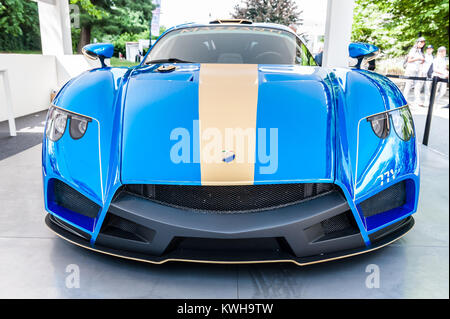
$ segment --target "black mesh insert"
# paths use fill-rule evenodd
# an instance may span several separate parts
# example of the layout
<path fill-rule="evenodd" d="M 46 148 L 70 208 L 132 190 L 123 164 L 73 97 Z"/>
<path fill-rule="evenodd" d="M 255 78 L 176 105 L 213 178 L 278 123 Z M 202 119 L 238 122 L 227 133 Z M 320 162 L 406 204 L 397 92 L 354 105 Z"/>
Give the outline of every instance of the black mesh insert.
<path fill-rule="evenodd" d="M 331 192 L 335 189 L 333 184 L 325 183 L 304 183 L 302 184 L 281 184 L 259 185 L 217 186 L 164 185 L 126 185 L 125 190 L 133 194 L 141 196 L 159 203 L 180 208 L 208 211 L 221 212 L 245 212 L 258 211 L 272 209 L 294 204 Z"/>
<path fill-rule="evenodd" d="M 353 216 L 352 212 L 349 209 L 348 211 L 324 220 L 316 224 L 309 227 L 304 230 L 306 236 L 310 242 L 317 242 L 335 239 L 359 233 L 359 229 Z"/>
<path fill-rule="evenodd" d="M 338 232 L 346 230 L 353 227 L 352 220 L 349 216 L 348 213 L 345 213 L 341 214 L 325 220 L 321 222 L 322 227 L 325 234 L 326 235 L 332 234 Z"/>
<path fill-rule="evenodd" d="M 363 214 L 366 218 L 388 211 L 392 209 L 400 207 L 406 204 L 406 181 L 402 181 L 384 190 L 364 201 L 360 203 Z"/>
<path fill-rule="evenodd" d="M 97 217 L 101 207 L 95 203 L 84 196 L 80 193 L 63 182 L 53 178 L 53 201 L 57 206 L 63 207 L 71 211 L 88 217 L 93 218 Z"/>

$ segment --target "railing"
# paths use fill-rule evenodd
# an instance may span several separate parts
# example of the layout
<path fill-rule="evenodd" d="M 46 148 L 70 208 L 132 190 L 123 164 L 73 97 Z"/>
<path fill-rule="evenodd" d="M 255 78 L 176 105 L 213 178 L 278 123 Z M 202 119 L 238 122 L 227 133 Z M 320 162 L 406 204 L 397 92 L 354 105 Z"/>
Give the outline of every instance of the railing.
<path fill-rule="evenodd" d="M 440 82 L 448 83 L 448 79 L 443 79 L 439 77 L 434 77 L 430 78 L 426 77 L 419 77 L 399 75 L 393 75 L 387 74 L 386 76 L 390 78 L 394 78 L 410 80 L 428 81 L 432 81 L 428 111 L 426 121 L 423 139 L 422 143 L 427 146 L 428 144 L 432 118 L 433 110 L 437 88 L 437 84 Z"/>
<path fill-rule="evenodd" d="M 16 130 L 15 120 L 13 111 L 11 93 L 9 79 L 8 73 L 8 69 L 0 69 L 0 75 L 3 79 L 4 89 L 6 103 L 7 119 L 8 117 L 9 126 L 10 136 L 15 136 L 17 135 Z"/>

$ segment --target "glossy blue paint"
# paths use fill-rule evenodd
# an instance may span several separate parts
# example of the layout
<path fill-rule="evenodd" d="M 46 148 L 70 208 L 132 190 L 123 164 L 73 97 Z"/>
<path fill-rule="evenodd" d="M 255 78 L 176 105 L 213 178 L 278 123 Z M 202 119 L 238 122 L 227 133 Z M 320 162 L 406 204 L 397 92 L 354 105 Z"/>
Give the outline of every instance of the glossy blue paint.
<path fill-rule="evenodd" d="M 390 80 L 376 73 L 361 70 L 333 69 L 279 65 L 259 65 L 258 86 L 257 128 L 278 128 L 278 169 L 272 174 L 262 174 L 260 169 L 266 164 L 255 162 L 255 184 L 301 181 L 334 183 L 342 189 L 366 243 L 370 245 L 369 234 L 415 212 L 419 191 L 419 170 L 416 139 L 404 142 L 393 132 L 384 140 L 377 138 L 366 120 L 367 116 L 405 106 L 406 102 L 400 91 Z M 178 64 L 175 72 L 165 73 L 155 72 L 155 66 L 142 65 L 133 69 L 121 68 L 105 68 L 88 71 L 68 82 L 58 94 L 53 103 L 58 107 L 92 118 L 85 136 L 78 140 L 72 140 L 67 131 L 59 141 L 53 143 L 44 137 L 42 156 L 45 206 L 47 211 L 58 216 L 70 224 L 91 234 L 94 243 L 115 192 L 124 183 L 200 184 L 199 149 L 191 149 L 190 164 L 175 164 L 170 159 L 170 149 L 179 136 L 175 134 L 174 140 L 170 140 L 170 133 L 177 128 L 183 128 L 192 141 L 198 138 L 198 92 L 200 64 Z M 52 178 L 58 178 L 101 206 L 102 210 L 94 220 L 85 220 L 52 204 L 49 198 Z M 408 194 L 407 204 L 399 209 L 365 219 L 359 209 L 359 202 L 402 180 L 407 180 Z M 382 185 L 380 176 L 392 170 L 394 177 L 388 181 L 384 179 Z M 188 24 L 173 29 L 196 25 Z"/>
<path fill-rule="evenodd" d="M 96 56 L 106 58 L 110 58 L 113 56 L 114 50 L 114 45 L 109 43 L 96 43 L 92 44 L 88 44 L 82 48 L 87 52 L 92 54 L 92 53 Z"/>
<path fill-rule="evenodd" d="M 389 225 L 394 220 L 405 217 L 416 211 L 419 189 L 419 175 L 417 149 L 415 137 L 407 142 L 403 141 L 393 132 L 384 140 L 379 139 L 373 132 L 370 125 L 366 118 L 371 115 L 402 107 L 406 102 L 400 91 L 390 80 L 376 73 L 359 70 L 335 69 L 331 78 L 334 86 L 336 109 L 337 132 L 336 167 L 336 180 L 339 180 L 348 192 L 348 201 L 355 205 L 352 209 L 363 235 L 367 235 L 375 229 Z M 415 194 L 412 201 L 408 203 L 406 208 L 400 212 L 379 215 L 369 221 L 365 219 L 357 206 L 359 202 L 372 196 L 397 182 L 409 178 L 413 184 L 408 184 L 409 194 Z M 386 179 L 381 183 L 380 175 L 392 171 L 394 178 Z"/>
<path fill-rule="evenodd" d="M 64 211 L 57 211 L 48 205 L 48 200 L 45 201 L 47 211 L 56 214 L 70 224 L 83 230 L 95 236 L 98 231 L 115 190 L 120 184 L 120 164 L 119 160 L 120 154 L 121 130 L 123 93 L 126 89 L 127 73 L 132 72 L 126 68 L 105 68 L 88 71 L 71 80 L 63 87 L 55 98 L 53 104 L 69 111 L 93 118 L 85 134 L 80 140 L 72 140 L 67 130 L 59 141 L 53 142 L 44 137 L 42 163 L 43 161 L 44 197 L 48 199 L 49 181 L 53 178 L 58 178 L 101 206 L 103 210 L 89 228 L 83 227 L 76 223 L 72 214 L 64 214 Z"/>
<path fill-rule="evenodd" d="M 324 82 L 328 75 L 326 71 L 318 67 L 260 65 L 259 70 L 259 79 L 257 117 L 257 141 L 261 140 L 260 129 L 265 129 L 266 140 L 265 147 L 261 150 L 262 143 L 256 142 L 256 154 L 265 154 L 269 152 L 270 146 L 270 129 L 275 128 L 278 132 L 278 164 L 276 169 L 269 170 L 269 163 L 262 162 L 260 156 L 256 156 L 254 179 L 254 184 L 292 182 L 303 182 L 315 180 L 328 181 L 332 182 L 334 178 L 335 129 L 334 124 L 334 109 L 330 89 Z"/>
<path fill-rule="evenodd" d="M 364 57 L 362 56 L 370 55 L 380 50 L 379 49 L 378 47 L 372 44 L 364 43 L 351 43 L 349 46 L 349 56 L 353 58 Z"/>
<path fill-rule="evenodd" d="M 418 185 L 417 181 L 415 181 L 413 176 L 409 177 L 405 176 L 398 180 L 390 183 L 382 188 L 384 189 L 393 185 L 394 184 L 404 180 L 406 181 L 406 190 L 407 188 L 406 197 L 406 202 L 404 206 L 388 211 L 366 218 L 363 217 L 361 213 L 360 214 L 366 229 L 367 229 L 368 233 L 372 233 L 376 231 L 410 215 L 416 210 L 417 206 L 417 197 L 416 195 L 418 191 L 416 185 Z M 357 210 L 360 211 L 359 205 Z M 358 200 L 359 203 L 363 200 Z"/>
<path fill-rule="evenodd" d="M 199 142 L 198 86 L 200 65 L 180 64 L 175 71 L 168 73 L 157 72 L 154 67 L 149 66 L 137 69 L 130 77 L 124 116 L 123 136 L 122 169 L 121 175 L 123 183 L 162 183 L 201 184 L 199 157 L 199 150 L 194 147 Z M 174 163 L 170 157 L 172 146 L 184 136 L 190 143 L 186 146 L 189 151 L 187 163 Z"/>
<path fill-rule="evenodd" d="M 94 232 L 94 228 L 98 218 L 91 218 L 84 216 L 72 211 L 65 208 L 57 205 L 53 200 L 54 196 L 53 195 L 52 187 L 53 183 L 56 179 L 51 177 L 48 182 L 47 194 L 46 201 L 47 209 L 55 215 L 72 225 L 81 228 L 82 230 L 86 230 L 90 233 Z"/>

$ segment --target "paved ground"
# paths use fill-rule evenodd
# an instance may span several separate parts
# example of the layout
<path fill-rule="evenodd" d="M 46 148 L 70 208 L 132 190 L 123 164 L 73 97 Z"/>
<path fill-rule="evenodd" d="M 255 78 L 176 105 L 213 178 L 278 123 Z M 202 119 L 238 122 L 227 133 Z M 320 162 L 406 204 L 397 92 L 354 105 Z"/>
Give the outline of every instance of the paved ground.
<path fill-rule="evenodd" d="M 17 153 L 39 144 L 42 142 L 42 136 L 44 129 L 47 111 L 43 111 L 16 119 L 17 138 L 11 137 L 9 135 L 9 129 L 7 121 L 0 122 L 0 160 L 11 156 Z"/>
<path fill-rule="evenodd" d="M 433 108 L 433 115 L 432 119 L 428 147 L 449 157 L 449 108 L 442 108 L 449 103 L 449 97 L 448 93 L 442 98 L 437 100 Z M 414 118 L 416 132 L 419 142 L 423 142 L 424 129 L 428 111 L 428 107 L 421 107 L 410 103 L 410 108 Z M 408 101 L 414 101 L 414 96 L 412 92 L 408 98 Z"/>
<path fill-rule="evenodd" d="M 209 265 L 182 263 L 172 263 L 161 265 L 152 265 L 129 261 L 95 253 L 72 245 L 58 238 L 45 227 L 40 161 L 41 148 L 39 135 L 43 130 L 44 115 L 40 113 L 18 120 L 19 137 L 15 139 L 7 137 L 7 123 L 0 123 L 0 298 L 222 298 L 449 298 L 449 157 L 421 146 L 422 186 L 415 228 L 402 239 L 378 251 L 344 260 L 304 267 L 287 264 L 243 265 Z M 371 289 L 366 287 L 368 265 L 376 265 L 380 271 L 380 287 Z M 81 288 L 68 288 L 73 270 L 74 264 L 79 270 Z"/>

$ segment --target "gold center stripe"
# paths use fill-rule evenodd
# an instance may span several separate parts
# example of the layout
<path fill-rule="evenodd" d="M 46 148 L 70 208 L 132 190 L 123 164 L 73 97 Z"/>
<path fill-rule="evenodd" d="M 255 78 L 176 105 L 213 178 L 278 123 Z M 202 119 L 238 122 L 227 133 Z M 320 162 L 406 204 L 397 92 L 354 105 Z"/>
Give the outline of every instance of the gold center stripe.
<path fill-rule="evenodd" d="M 258 69 L 256 64 L 202 64 L 200 69 L 199 92 L 200 157 L 201 175 L 201 185 L 249 185 L 254 183 L 254 167 L 256 143 L 256 124 L 258 89 Z M 235 159 L 224 163 L 223 158 L 235 155 Z"/>

